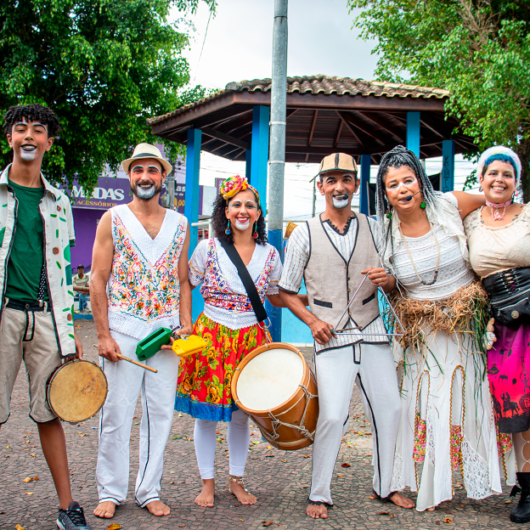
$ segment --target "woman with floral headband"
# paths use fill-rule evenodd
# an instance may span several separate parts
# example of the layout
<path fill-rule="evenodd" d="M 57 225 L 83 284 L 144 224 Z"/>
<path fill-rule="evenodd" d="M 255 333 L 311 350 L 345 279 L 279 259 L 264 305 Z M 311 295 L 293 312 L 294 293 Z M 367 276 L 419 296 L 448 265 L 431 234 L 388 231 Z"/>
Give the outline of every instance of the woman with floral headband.
<path fill-rule="evenodd" d="M 207 347 L 200 353 L 181 360 L 175 409 L 196 417 L 194 437 L 197 458 L 203 485 L 201 492 L 194 502 L 200 506 L 213 507 L 215 490 L 214 467 L 217 421 L 228 421 L 228 442 L 230 465 L 229 489 L 243 505 L 255 504 L 256 498 L 245 489 L 242 479 L 247 458 L 250 435 L 248 416 L 234 404 L 231 393 L 231 381 L 234 371 L 245 356 L 268 339 L 268 332 L 259 325 L 249 298 L 235 266 L 221 244 L 221 240 L 233 244 L 251 276 L 262 302 L 267 298 L 275 306 L 282 306 L 278 293 L 278 284 L 282 268 L 278 251 L 268 243 L 258 192 L 242 177 L 234 176 L 225 180 L 215 201 L 213 214 L 214 238 L 201 241 L 195 250 L 189 263 L 189 279 L 193 289 L 202 283 L 201 292 L 205 302 L 204 310 L 195 323 L 193 331 L 207 342 Z"/>
<path fill-rule="evenodd" d="M 465 220 L 464 225 L 468 241 L 471 266 L 480 277 L 490 299 L 492 320 L 488 348 L 488 374 L 498 430 L 506 442 L 504 450 L 510 449 L 512 437 L 518 472 L 517 480 L 522 489 L 519 504 L 511 512 L 510 519 L 517 523 L 530 523 L 530 303 L 530 205 L 513 203 L 519 187 L 522 167 L 519 158 L 515 152 L 503 146 L 496 146 L 486 150 L 480 157 L 477 172 L 486 197 L 486 206 L 470 214 Z"/>

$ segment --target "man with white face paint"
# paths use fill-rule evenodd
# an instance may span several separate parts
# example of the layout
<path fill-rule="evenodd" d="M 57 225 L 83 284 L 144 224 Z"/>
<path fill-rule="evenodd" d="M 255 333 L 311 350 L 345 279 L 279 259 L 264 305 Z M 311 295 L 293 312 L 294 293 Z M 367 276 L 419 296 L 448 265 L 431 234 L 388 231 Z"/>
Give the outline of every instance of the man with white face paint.
<path fill-rule="evenodd" d="M 56 525 L 63 530 L 86 530 L 90 528 L 84 517 L 83 509 L 72 498 L 65 437 L 60 420 L 47 404 L 46 385 L 49 378 L 65 359 L 82 358 L 82 348 L 73 323 L 73 295 L 70 256 L 70 247 L 75 245 L 75 237 L 72 212 L 69 199 L 64 193 L 49 184 L 41 172 L 43 158 L 51 148 L 60 129 L 59 120 L 51 109 L 38 104 L 10 107 L 4 118 L 4 128 L 9 145 L 13 152 L 13 161 L 2 173 L 0 177 L 0 426 L 9 419 L 11 393 L 23 359 L 26 369 L 29 386 L 30 418 L 37 424 L 42 447 L 59 497 L 59 514 Z"/>
<path fill-rule="evenodd" d="M 188 222 L 182 215 L 159 205 L 160 193 L 165 176 L 173 169 L 155 146 L 143 143 L 136 147 L 132 157 L 122 162 L 122 167 L 129 175 L 133 199 L 131 203 L 115 207 L 104 214 L 98 226 L 93 254 L 90 293 L 99 342 L 98 347 L 109 388 L 107 399 L 100 413 L 100 435 L 96 476 L 100 505 L 93 511 L 98 518 L 112 518 L 116 509 L 127 497 L 129 473 L 129 442 L 134 411 L 140 391 L 142 395 L 143 414 L 140 427 L 140 462 L 135 491 L 135 501 L 155 516 L 169 515 L 169 508 L 159 500 L 164 452 L 172 421 L 175 391 L 177 385 L 179 358 L 170 350 L 162 350 L 143 362 L 159 372 L 152 373 L 127 362 L 118 360 L 119 353 L 135 360 L 137 343 L 161 327 L 174 328 L 182 324 L 181 334 L 192 334 L 191 291 L 188 281 L 187 264 L 189 240 Z"/>
<path fill-rule="evenodd" d="M 413 508 L 413 502 L 391 489 L 394 452 L 401 410 L 395 367 L 385 327 L 379 313 L 378 287 L 389 293 L 394 287 L 396 281 L 380 267 L 380 259 L 374 241 L 376 223 L 362 214 L 354 214 L 351 209 L 352 196 L 358 190 L 357 167 L 354 158 L 341 152 L 325 157 L 320 166 L 317 184 L 319 190 L 326 200 L 326 208 L 323 213 L 295 229 L 290 236 L 283 270 L 279 285 L 281 298 L 289 309 L 310 327 L 315 343 L 314 362 L 319 394 L 319 415 L 314 442 L 312 482 L 306 513 L 313 518 L 328 518 L 327 508 L 332 506 L 330 485 L 342 437 L 348 426 L 350 400 L 356 378 L 363 396 L 366 414 L 373 426 L 374 494 L 383 501 L 390 501 L 403 508 Z M 310 311 L 297 296 L 304 279 L 307 288 Z M 344 311 L 354 295 L 354 303 Z M 364 281 L 366 274 L 370 281 Z"/>

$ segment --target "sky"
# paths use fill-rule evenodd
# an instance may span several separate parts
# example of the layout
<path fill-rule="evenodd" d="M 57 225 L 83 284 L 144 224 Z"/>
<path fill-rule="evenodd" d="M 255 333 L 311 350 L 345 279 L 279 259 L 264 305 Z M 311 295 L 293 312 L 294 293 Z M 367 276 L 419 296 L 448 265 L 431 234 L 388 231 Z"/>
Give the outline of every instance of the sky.
<path fill-rule="evenodd" d="M 192 85 L 199 84 L 208 88 L 223 89 L 230 81 L 270 78 L 272 68 L 273 0 L 218 0 L 217 13 L 212 18 L 204 2 L 200 5 L 197 14 L 189 18 L 195 28 L 191 35 L 191 46 L 186 55 L 190 65 Z M 332 76 L 369 79 L 375 79 L 374 72 L 378 57 L 371 53 L 377 43 L 358 39 L 359 31 L 352 27 L 359 10 L 349 13 L 345 0 L 289 0 L 288 13 L 288 76 L 303 76 L 321 74 Z M 317 164 L 286 164 L 284 218 L 294 220 L 306 219 L 312 216 L 313 184 L 309 182 L 319 169 Z M 203 152 L 201 156 L 200 184 L 213 186 L 216 178 L 245 173 L 244 163 L 231 161 Z M 474 166 L 458 156 L 456 162 L 455 189 L 461 189 L 466 176 Z M 441 158 L 433 158 L 426 161 L 427 174 L 439 173 L 442 165 Z M 317 213 L 324 210 L 324 202 L 317 191 Z M 374 178 L 378 167 L 372 166 L 371 174 Z M 353 206 L 358 205 L 358 197 L 354 197 Z M 175 20 L 179 16 L 176 11 L 173 15 Z"/>

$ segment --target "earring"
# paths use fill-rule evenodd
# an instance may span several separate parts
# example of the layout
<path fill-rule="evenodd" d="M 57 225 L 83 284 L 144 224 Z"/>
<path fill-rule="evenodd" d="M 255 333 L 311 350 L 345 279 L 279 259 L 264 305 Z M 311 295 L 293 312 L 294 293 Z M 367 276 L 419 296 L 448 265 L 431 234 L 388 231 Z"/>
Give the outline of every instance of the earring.
<path fill-rule="evenodd" d="M 483 192 L 484 191 L 482 185 L 480 185 L 479 188 L 479 192 Z"/>
<path fill-rule="evenodd" d="M 225 233 L 226 235 L 230 235 L 231 233 L 230 226 L 230 222 L 228 219 L 227 225 L 227 229 L 226 227 Z"/>
<path fill-rule="evenodd" d="M 392 217 L 392 207 L 389 203 L 387 213 L 384 215 L 389 219 L 393 218 Z"/>
<path fill-rule="evenodd" d="M 254 227 L 253 236 L 254 239 L 257 239 L 258 237 L 258 224 L 256 220 Z"/>
<path fill-rule="evenodd" d="M 420 205 L 421 210 L 422 209 L 426 209 L 426 205 L 425 201 L 422 201 Z"/>

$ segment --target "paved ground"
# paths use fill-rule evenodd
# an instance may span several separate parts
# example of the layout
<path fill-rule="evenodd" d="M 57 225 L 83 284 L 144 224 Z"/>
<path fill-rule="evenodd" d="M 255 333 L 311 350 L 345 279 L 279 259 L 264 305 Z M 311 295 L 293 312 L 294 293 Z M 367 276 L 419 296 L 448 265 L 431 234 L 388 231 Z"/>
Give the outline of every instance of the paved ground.
<path fill-rule="evenodd" d="M 258 503 L 251 507 L 239 506 L 235 498 L 224 489 L 228 466 L 226 438 L 226 425 L 221 424 L 217 454 L 217 470 L 218 490 L 215 509 L 200 509 L 193 502 L 200 485 L 193 444 L 193 421 L 189 416 L 176 414 L 166 451 L 165 473 L 162 482 L 162 499 L 171 506 L 172 514 L 164 519 L 156 519 L 136 506 L 132 500 L 119 508 L 113 521 L 101 521 L 90 514 L 97 503 L 95 472 L 97 448 L 97 417 L 77 425 L 64 424 L 68 446 L 74 496 L 87 511 L 93 529 L 106 529 L 113 522 L 128 530 L 153 529 L 251 529 L 280 527 L 287 529 L 339 529 L 388 528 L 433 529 L 442 526 L 450 528 L 495 529 L 522 528 L 509 522 L 508 516 L 513 504 L 507 504 L 509 488 L 505 486 L 503 495 L 479 502 L 466 500 L 464 491 L 458 485 L 454 500 L 444 504 L 433 513 L 407 511 L 370 499 L 372 470 L 370 426 L 365 421 L 357 389 L 352 398 L 350 431 L 344 439 L 333 478 L 333 490 L 335 505 L 328 520 L 309 520 L 304 514 L 311 473 L 311 449 L 291 453 L 270 449 L 261 440 L 258 429 L 254 428 L 247 470 L 247 485 L 258 497 Z M 57 502 L 53 484 L 40 448 L 36 427 L 28 416 L 27 378 L 21 370 L 13 394 L 11 418 L 0 432 L 0 529 L 15 529 L 17 524 L 26 530 L 54 529 Z M 96 361 L 94 324 L 90 321 L 77 320 L 76 324 L 85 347 L 86 358 Z M 142 410 L 138 407 L 131 442 L 131 484 L 137 471 L 138 425 Z M 23 482 L 27 477 L 38 477 L 37 481 Z"/>

